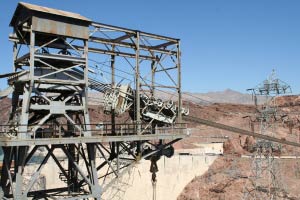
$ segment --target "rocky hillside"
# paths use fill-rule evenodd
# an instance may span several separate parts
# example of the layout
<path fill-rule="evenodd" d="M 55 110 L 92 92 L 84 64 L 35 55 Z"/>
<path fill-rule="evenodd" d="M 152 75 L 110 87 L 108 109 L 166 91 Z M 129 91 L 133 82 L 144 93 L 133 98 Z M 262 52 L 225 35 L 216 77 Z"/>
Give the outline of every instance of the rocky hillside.
<path fill-rule="evenodd" d="M 229 155 L 217 159 L 209 169 L 203 176 L 194 178 L 186 187 L 177 200 L 241 200 L 247 196 L 247 188 L 251 187 L 248 178 L 252 169 L 252 160 L 247 158 L 242 158 L 235 156 Z M 276 199 L 298 200 L 300 198 L 299 191 L 297 187 L 300 183 L 299 162 L 292 160 L 284 159 L 286 160 L 276 160 L 276 166 L 280 171 L 280 176 L 275 177 L 280 180 L 278 184 L 283 189 L 278 192 Z M 262 192 L 261 197 L 268 199 L 267 195 L 263 189 Z M 250 197 L 245 199 L 251 199 Z"/>
<path fill-rule="evenodd" d="M 254 164 L 254 160 L 243 156 L 251 156 L 254 149 L 248 147 L 255 143 L 255 139 L 248 137 L 200 126 L 198 134 L 205 132 L 208 134 L 222 134 L 228 135 L 230 139 L 224 144 L 224 155 L 216 160 L 210 168 L 203 176 L 194 178 L 186 187 L 178 198 L 178 200 L 228 200 L 243 199 L 247 193 L 247 189 L 251 188 L 251 176 Z M 250 118 L 245 118 L 242 116 L 252 116 L 252 121 L 254 118 L 255 108 L 250 106 L 226 104 L 213 104 L 215 105 L 206 106 L 203 110 L 199 109 L 191 114 L 201 117 L 237 127 L 250 130 Z M 296 186 L 300 184 L 300 162 L 296 159 L 276 159 L 274 162 L 277 169 L 276 180 L 280 190 L 277 190 L 276 199 L 288 199 L 293 200 L 300 199 L 300 193 Z M 278 111 L 288 115 L 286 122 L 280 118 L 276 121 L 275 137 L 299 142 L 299 128 L 298 113 L 300 113 L 299 96 L 286 96 L 276 99 L 279 106 Z M 275 152 L 275 156 L 300 156 L 300 150 L 283 144 L 280 152 Z M 267 192 L 264 188 L 260 188 L 259 199 L 263 198 L 270 199 Z M 251 122 L 254 124 L 254 131 L 259 132 L 259 122 Z M 262 177 L 261 181 L 267 183 L 269 177 Z M 273 192 L 276 189 L 272 188 Z"/>

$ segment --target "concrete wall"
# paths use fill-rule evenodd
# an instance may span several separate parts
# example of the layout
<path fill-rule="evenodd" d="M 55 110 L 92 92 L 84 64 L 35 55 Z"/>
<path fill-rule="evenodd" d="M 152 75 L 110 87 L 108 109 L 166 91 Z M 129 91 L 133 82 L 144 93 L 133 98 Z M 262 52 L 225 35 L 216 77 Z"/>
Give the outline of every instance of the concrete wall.
<path fill-rule="evenodd" d="M 223 144 L 202 144 L 196 149 L 187 149 L 179 151 L 171 158 L 161 158 L 158 162 L 158 166 L 159 172 L 157 173 L 156 200 L 176 200 L 179 195 L 184 188 L 194 177 L 199 176 L 206 172 L 217 156 L 207 156 L 204 154 L 208 153 L 223 152 Z M 121 186 L 122 190 L 118 190 L 114 187 L 104 195 L 104 200 L 112 199 L 117 200 L 121 199 L 128 200 L 153 200 L 153 189 L 151 180 L 150 165 L 150 161 L 143 160 L 129 174 L 125 174 L 120 182 L 119 186 Z M 189 155 L 177 155 L 182 152 L 191 154 Z"/>

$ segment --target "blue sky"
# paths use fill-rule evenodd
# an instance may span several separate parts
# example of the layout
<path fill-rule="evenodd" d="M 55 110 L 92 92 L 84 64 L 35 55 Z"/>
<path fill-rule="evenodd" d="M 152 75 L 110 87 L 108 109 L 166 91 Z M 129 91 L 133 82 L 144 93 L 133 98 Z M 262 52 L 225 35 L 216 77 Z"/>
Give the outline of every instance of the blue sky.
<path fill-rule="evenodd" d="M 300 1 L 268 0 L 235 0 L 209 0 L 205 1 L 199 0 L 182 1 L 178 0 L 167 1 L 155 0 L 148 1 L 134 0 L 103 1 L 95 0 L 28 0 L 27 2 L 79 13 L 95 21 L 169 36 L 181 39 L 183 75 L 183 91 L 195 92 L 220 91 L 228 88 L 242 92 L 249 88 L 254 87 L 263 80 L 275 69 L 280 79 L 290 84 L 295 94 L 300 93 Z M 19 1 L 13 0 L 1 0 L 0 5 L 0 46 L 0 64 L 1 68 L 0 73 L 10 72 L 12 67 L 12 45 L 8 40 L 8 34 L 13 30 L 7 26 Z M 0 88 L 4 88 L 5 81 L 1 80 Z"/>

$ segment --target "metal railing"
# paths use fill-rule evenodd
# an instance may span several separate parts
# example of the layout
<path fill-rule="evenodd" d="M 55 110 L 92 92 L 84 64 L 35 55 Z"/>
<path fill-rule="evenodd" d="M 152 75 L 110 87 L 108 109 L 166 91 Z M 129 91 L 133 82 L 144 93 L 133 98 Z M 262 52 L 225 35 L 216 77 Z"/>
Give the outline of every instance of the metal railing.
<path fill-rule="evenodd" d="M 142 130 L 140 132 L 141 135 L 154 134 L 181 134 L 188 135 L 187 123 L 178 123 L 165 127 L 153 127 L 147 123 L 138 124 L 133 122 L 134 123 L 118 123 L 113 125 L 112 123 L 101 122 L 97 124 L 60 124 L 57 126 L 53 126 L 53 124 L 46 124 L 37 128 L 36 129 L 36 125 L 0 125 L 0 137 L 6 136 L 11 137 L 17 137 L 19 134 L 24 133 L 30 135 L 33 139 L 38 138 L 47 138 L 70 137 L 97 136 L 119 136 L 138 135 L 138 130 Z M 27 127 L 27 131 L 19 131 L 25 128 L 21 127 Z"/>

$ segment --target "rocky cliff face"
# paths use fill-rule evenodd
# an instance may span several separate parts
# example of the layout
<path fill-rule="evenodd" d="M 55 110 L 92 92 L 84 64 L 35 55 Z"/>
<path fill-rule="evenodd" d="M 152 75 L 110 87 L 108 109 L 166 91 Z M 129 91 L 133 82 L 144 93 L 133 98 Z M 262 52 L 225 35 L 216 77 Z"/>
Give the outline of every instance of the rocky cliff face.
<path fill-rule="evenodd" d="M 249 184 L 253 161 L 252 159 L 241 157 L 244 155 L 251 155 L 252 151 L 247 147 L 255 142 L 254 138 L 249 137 L 216 130 L 214 131 L 206 127 L 206 133 L 211 134 L 219 133 L 228 135 L 230 139 L 224 144 L 224 156 L 218 158 L 203 176 L 196 177 L 187 185 L 177 200 L 215 200 L 242 199 L 246 192 L 245 185 Z M 237 127 L 250 130 L 250 120 L 241 116 L 253 115 L 256 109 L 252 106 L 224 104 L 215 104 L 204 107 L 202 111 L 199 110 L 194 112 L 198 117 L 203 117 L 226 124 Z M 276 99 L 280 112 L 288 115 L 293 127 L 289 128 L 289 123 L 283 122 L 280 118 L 276 123 L 276 129 L 275 136 L 283 139 L 300 142 L 299 137 L 300 133 L 299 128 L 299 119 L 297 123 L 300 113 L 299 96 L 284 96 Z M 296 159 L 276 159 L 274 162 L 280 173 L 279 180 L 281 187 L 275 199 L 291 199 L 293 200 L 300 199 L 300 193 L 295 185 L 300 184 L 300 162 Z M 289 146 L 283 145 L 280 153 L 276 153 L 277 156 L 284 156 L 288 155 L 295 156 L 300 156 L 300 150 Z M 266 190 L 261 189 L 261 195 L 268 200 Z M 259 133 L 259 123 L 254 123 L 254 130 Z M 268 181 L 267 178 L 263 178 L 262 181 Z M 214 106 L 217 106 L 214 111 Z"/>
<path fill-rule="evenodd" d="M 203 176 L 194 178 L 184 189 L 178 199 L 179 200 L 241 200 L 247 194 L 245 186 L 248 184 L 248 177 L 251 170 L 251 160 L 246 158 L 241 158 L 233 156 L 223 156 L 225 157 L 218 158 Z M 283 185 L 283 189 L 277 195 L 276 199 L 282 200 L 287 199 L 292 200 L 296 200 L 300 198 L 298 189 L 295 185 L 300 184 L 299 167 L 299 163 L 294 160 L 285 159 L 278 161 L 276 166 L 281 170 L 281 182 Z M 267 195 L 263 190 L 261 195 L 267 199 Z"/>

